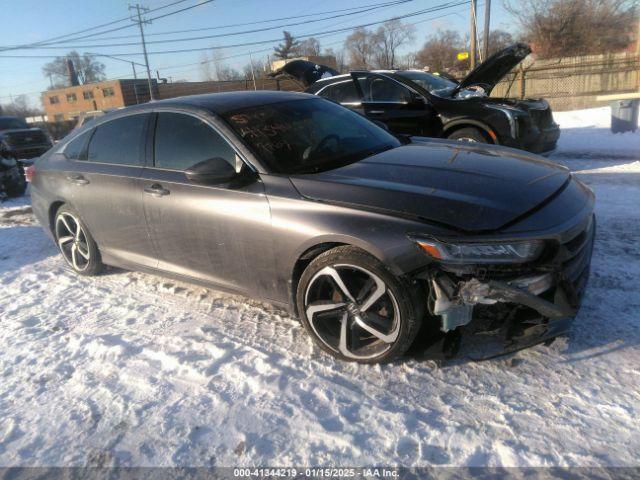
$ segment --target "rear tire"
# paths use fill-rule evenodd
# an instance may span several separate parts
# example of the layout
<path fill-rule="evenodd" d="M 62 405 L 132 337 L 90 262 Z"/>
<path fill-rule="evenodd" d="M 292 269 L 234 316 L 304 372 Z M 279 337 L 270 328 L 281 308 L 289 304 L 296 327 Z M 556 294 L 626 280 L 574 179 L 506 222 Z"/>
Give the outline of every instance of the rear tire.
<path fill-rule="evenodd" d="M 448 139 L 472 143 L 489 143 L 487 139 L 484 135 L 479 129 L 471 127 L 463 128 L 455 131 L 448 136 Z"/>
<path fill-rule="evenodd" d="M 80 275 L 87 276 L 97 275 L 103 268 L 100 253 L 97 246 L 86 225 L 82 222 L 78 213 L 74 209 L 64 204 L 56 213 L 54 224 L 54 235 L 58 246 L 64 259 L 74 272 Z"/>
<path fill-rule="evenodd" d="M 339 359 L 363 363 L 375 363 L 388 362 L 404 354 L 412 344 L 420 327 L 421 319 L 411 295 L 412 289 L 404 280 L 395 276 L 379 261 L 368 253 L 351 246 L 342 246 L 330 250 L 320 255 L 311 262 L 302 274 L 297 290 L 296 301 L 300 318 L 307 331 L 321 349 Z"/>

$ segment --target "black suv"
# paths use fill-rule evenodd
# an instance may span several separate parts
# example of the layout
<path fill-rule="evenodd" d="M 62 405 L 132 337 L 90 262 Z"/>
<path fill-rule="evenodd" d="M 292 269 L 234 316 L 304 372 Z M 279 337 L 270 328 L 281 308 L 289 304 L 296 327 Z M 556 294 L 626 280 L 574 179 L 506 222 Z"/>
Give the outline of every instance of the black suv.
<path fill-rule="evenodd" d="M 559 126 L 554 122 L 549 103 L 542 99 L 519 100 L 489 97 L 492 90 L 499 81 L 532 51 L 527 44 L 515 44 L 493 55 L 477 67 L 459 83 L 451 78 L 419 70 L 354 71 L 343 75 L 327 67 L 300 60 L 290 62 L 273 74 L 294 77 L 308 87 L 306 92 L 322 96 L 362 113 L 370 119 L 384 123 L 392 133 L 444 138 L 502 145 L 526 150 L 536 153 L 550 153 L 555 147 L 560 134 Z"/>
<path fill-rule="evenodd" d="M 41 128 L 32 128 L 23 120 L 17 117 L 5 116 L 0 116 L 0 149 L 5 157 L 14 158 L 20 160 L 38 157 L 51 148 L 52 142 L 46 133 Z"/>

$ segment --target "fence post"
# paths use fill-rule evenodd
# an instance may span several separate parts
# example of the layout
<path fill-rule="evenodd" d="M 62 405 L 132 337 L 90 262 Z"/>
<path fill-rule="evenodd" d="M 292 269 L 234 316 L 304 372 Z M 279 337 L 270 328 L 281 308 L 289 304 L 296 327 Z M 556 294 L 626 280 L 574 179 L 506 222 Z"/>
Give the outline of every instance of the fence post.
<path fill-rule="evenodd" d="M 524 99 L 526 91 L 525 93 L 526 88 L 525 81 L 525 72 L 524 68 L 521 63 L 520 66 L 520 83 L 519 81 L 520 89 L 520 99 Z"/>

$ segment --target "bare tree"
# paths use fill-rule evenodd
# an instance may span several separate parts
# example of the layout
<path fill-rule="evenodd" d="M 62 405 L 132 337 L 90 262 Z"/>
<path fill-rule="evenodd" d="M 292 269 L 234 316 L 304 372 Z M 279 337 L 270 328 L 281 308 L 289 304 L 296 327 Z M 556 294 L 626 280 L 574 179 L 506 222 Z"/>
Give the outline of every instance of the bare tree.
<path fill-rule="evenodd" d="M 346 38 L 345 45 L 345 49 L 348 53 L 350 66 L 352 68 L 362 68 L 367 69 L 374 65 L 375 55 L 378 49 L 377 39 L 375 35 L 363 28 L 359 28 Z"/>
<path fill-rule="evenodd" d="M 399 48 L 408 43 L 412 42 L 414 38 L 415 26 L 404 24 L 398 19 L 393 19 L 386 22 L 378 28 L 374 36 L 374 41 L 377 47 L 376 55 L 377 66 L 380 68 L 397 68 L 397 56 Z"/>
<path fill-rule="evenodd" d="M 426 67 L 433 71 L 446 71 L 446 70 L 467 68 L 468 62 L 462 62 L 457 59 L 457 53 L 466 50 L 466 43 L 457 31 L 446 30 L 444 31 L 439 31 L 435 34 L 430 36 L 422 48 L 416 53 L 415 58 L 416 66 L 423 68 Z"/>
<path fill-rule="evenodd" d="M 0 106 L 0 113 L 4 115 L 13 116 L 23 118 L 42 114 L 42 109 L 33 106 L 29 101 L 28 97 L 24 95 L 19 95 L 14 97 L 11 103 Z"/>
<path fill-rule="evenodd" d="M 516 41 L 510 33 L 503 30 L 492 30 L 489 34 L 489 56 L 503 49 L 512 44 Z"/>
<path fill-rule="evenodd" d="M 203 81 L 210 81 L 214 80 L 214 77 L 208 55 L 205 51 L 200 56 L 200 69 L 201 77 Z"/>
<path fill-rule="evenodd" d="M 321 50 L 319 41 L 313 37 L 312 37 L 300 42 L 295 52 L 296 56 L 319 56 Z"/>
<path fill-rule="evenodd" d="M 105 65 L 96 60 L 96 56 L 85 54 L 80 55 L 77 51 L 70 51 L 67 55 L 58 57 L 43 66 L 42 71 L 45 77 L 51 78 L 51 82 L 54 87 L 62 87 L 70 85 L 68 76 L 67 63 L 67 58 L 72 61 L 80 83 L 84 84 L 102 80 L 105 78 Z"/>
<path fill-rule="evenodd" d="M 238 80 L 243 78 L 242 74 L 236 70 L 228 66 L 224 61 L 224 50 L 217 48 L 219 49 L 212 49 L 208 56 L 205 52 L 202 57 L 201 74 L 205 80 L 227 81 L 234 80 Z"/>
<path fill-rule="evenodd" d="M 291 33 L 287 31 L 283 31 L 284 41 L 274 48 L 274 57 L 281 59 L 287 59 L 295 56 L 300 45 L 299 41 L 295 39 Z"/>
<path fill-rule="evenodd" d="M 627 48 L 632 41 L 635 29 L 637 0 L 530 0 L 526 2 L 512 2 L 511 0 L 506 3 L 507 10 L 519 21 L 524 39 L 530 42 L 540 58 L 594 54 L 609 52 Z"/>
<path fill-rule="evenodd" d="M 347 69 L 347 65 L 345 53 L 344 49 L 336 50 L 332 49 L 334 48 L 329 48 L 324 50 L 323 55 L 328 56 L 333 56 L 336 60 L 336 68 L 339 72 L 343 72 Z"/>
<path fill-rule="evenodd" d="M 265 76 L 265 65 L 263 61 L 253 58 L 252 62 L 248 62 L 243 68 L 244 79 L 245 78 L 251 79 L 254 74 L 256 78 L 260 78 Z"/>

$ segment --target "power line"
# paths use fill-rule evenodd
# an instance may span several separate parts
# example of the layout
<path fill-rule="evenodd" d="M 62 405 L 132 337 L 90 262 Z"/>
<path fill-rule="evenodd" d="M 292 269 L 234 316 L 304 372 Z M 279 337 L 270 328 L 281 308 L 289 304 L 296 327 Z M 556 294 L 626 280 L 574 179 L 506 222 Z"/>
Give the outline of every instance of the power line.
<path fill-rule="evenodd" d="M 196 62 L 185 64 L 160 67 L 160 70 L 171 70 L 191 66 L 197 66 L 215 61 L 219 61 L 242 57 L 257 53 L 264 53 L 272 51 L 272 47 L 259 50 L 253 50 L 242 53 L 227 56 L 213 60 L 203 60 Z M 453 12 L 432 17 L 408 24 L 414 26 L 426 22 L 442 18 L 457 13 Z M 332 42 L 324 45 L 330 46 L 344 43 L 344 39 L 338 41 Z M 327 34 L 326 36 L 333 36 L 337 34 Z M 349 28 L 355 28 L 354 26 Z"/>
<path fill-rule="evenodd" d="M 332 31 L 311 33 L 311 34 L 297 36 L 296 38 L 301 38 L 315 36 L 319 38 L 333 36 L 357 28 L 383 23 L 390 20 L 416 16 L 431 12 L 468 4 L 470 0 L 466 0 L 455 4 L 444 4 L 428 9 L 416 12 L 412 12 L 406 15 L 398 16 L 375 22 L 347 27 Z M 269 48 L 260 50 L 253 50 L 223 57 L 217 60 L 224 60 L 246 56 L 257 53 L 269 52 L 273 48 Z M 198 66 L 211 61 L 199 61 L 199 62 L 161 67 L 162 70 L 168 70 L 192 66 Z M 36 55 L 28 56 L 24 55 L 4 56 L 0 56 L 0 58 L 4 57 L 11 58 L 55 58 L 54 56 L 48 55 Z M 415 25 L 447 16 L 452 14 L 447 13 L 408 24 Z M 113 54 L 113 56 L 122 56 L 141 55 L 138 53 L 128 53 L 124 54 Z M 198 50 L 208 50 L 218 48 L 232 48 L 232 46 L 225 46 L 223 47 L 209 47 L 205 49 L 195 49 Z M 15 95 L 33 95 L 42 93 L 41 92 L 29 92 Z M 271 43 L 282 39 L 279 38 L 275 40 L 268 40 L 260 43 Z M 342 43 L 343 39 L 339 41 L 330 43 L 326 45 L 332 45 Z M 170 52 L 148 52 L 151 53 L 172 53 Z"/>
<path fill-rule="evenodd" d="M 301 18 L 312 17 L 318 15 L 328 15 L 328 14 L 344 12 L 366 8 L 367 10 L 380 9 L 409 1 L 416 1 L 414 0 L 394 0 L 375 4 L 361 5 L 360 6 L 314 13 L 256 21 L 207 27 L 169 31 L 153 33 L 148 33 L 146 37 L 157 36 L 161 36 L 202 31 L 217 30 L 235 27 L 254 25 Z M 102 37 L 95 40 L 116 40 L 130 38 L 137 38 L 137 35 L 119 35 L 121 36 Z M 273 27 L 277 29 L 282 27 Z M 55 42 L 59 44 L 64 42 Z M 356 11 L 354 14 L 360 13 Z M 328 17 L 329 19 L 335 17 Z"/>
<path fill-rule="evenodd" d="M 100 27 L 94 27 L 83 30 L 44 41 L 34 43 L 16 46 L 0 47 L 0 51 L 27 49 L 33 48 L 36 49 L 44 48 L 50 45 L 69 42 L 92 37 L 125 29 L 135 27 L 135 25 L 130 24 L 95 33 L 94 33 L 60 41 L 51 41 L 57 39 L 66 37 L 93 30 Z M 199 1 L 197 4 L 162 15 L 150 19 L 150 21 L 162 18 L 204 5 L 215 0 L 205 0 L 203 1 Z M 149 13 L 163 9 L 185 2 L 186 0 L 178 0 L 169 4 L 149 10 Z M 111 22 L 107 25 L 115 24 L 125 20 L 130 20 L 130 16 L 126 18 Z M 62 48 L 74 48 L 72 47 L 59 47 Z M 106 26 L 107 24 L 101 25 Z"/>
<path fill-rule="evenodd" d="M 458 6 L 468 4 L 470 0 L 465 0 L 457 3 L 450 2 L 426 9 L 416 11 L 403 15 L 392 17 L 384 20 L 347 27 L 340 29 L 321 32 L 316 32 L 309 34 L 297 35 L 297 38 L 306 38 L 334 33 L 339 33 L 357 28 L 362 28 L 383 23 L 390 20 L 408 18 Z M 183 53 L 228 48 L 232 48 L 257 45 L 268 43 L 278 42 L 282 38 L 276 38 L 267 40 L 241 43 L 229 45 L 197 48 L 171 50 L 163 51 L 147 52 L 151 54 Z M 73 48 L 77 49 L 88 48 L 107 48 L 138 45 L 137 43 L 123 43 L 119 44 L 82 45 L 63 47 L 38 47 L 38 49 L 51 48 Z M 224 35 L 212 35 L 179 39 L 167 40 L 148 42 L 150 44 L 185 41 L 190 41 L 217 38 Z M 140 55 L 140 53 L 129 53 L 118 53 L 112 55 L 125 56 Z M 252 30 L 250 33 L 256 33 L 273 29 L 271 28 Z"/>

